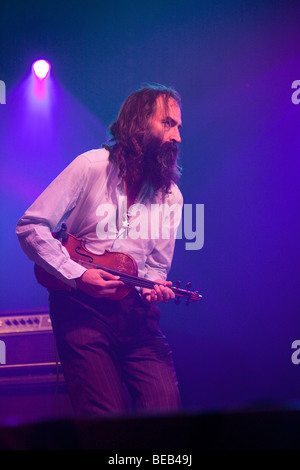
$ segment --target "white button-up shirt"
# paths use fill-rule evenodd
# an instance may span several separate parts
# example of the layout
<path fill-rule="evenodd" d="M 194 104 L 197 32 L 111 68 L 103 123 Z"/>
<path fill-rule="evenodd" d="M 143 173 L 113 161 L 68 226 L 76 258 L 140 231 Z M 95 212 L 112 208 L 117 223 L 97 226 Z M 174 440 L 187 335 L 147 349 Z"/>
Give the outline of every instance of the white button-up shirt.
<path fill-rule="evenodd" d="M 106 250 L 123 252 L 132 256 L 137 263 L 139 276 L 150 280 L 165 279 L 171 266 L 177 230 L 180 223 L 183 200 L 179 188 L 174 184 L 164 201 L 158 193 L 150 203 L 132 205 L 128 214 L 122 180 L 119 179 L 117 169 L 109 160 L 109 152 L 105 149 L 95 149 L 78 156 L 45 190 L 30 207 L 18 222 L 16 232 L 23 250 L 31 260 L 72 287 L 76 287 L 75 279 L 81 276 L 87 269 L 71 259 L 65 247 L 52 236 L 52 232 L 59 229 L 62 222 L 66 223 L 68 232 L 85 241 L 86 248 L 96 254 L 101 254 Z"/>

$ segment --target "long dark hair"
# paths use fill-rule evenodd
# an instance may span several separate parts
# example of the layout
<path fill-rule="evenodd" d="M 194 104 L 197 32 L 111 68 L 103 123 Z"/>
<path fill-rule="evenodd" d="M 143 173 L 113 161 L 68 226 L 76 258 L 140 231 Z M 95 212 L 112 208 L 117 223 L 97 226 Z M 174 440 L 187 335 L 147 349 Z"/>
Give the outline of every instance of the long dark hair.
<path fill-rule="evenodd" d="M 149 131 L 148 125 L 150 117 L 155 113 L 157 101 L 158 97 L 162 97 L 167 115 L 168 107 L 168 102 L 170 98 L 174 99 L 180 108 L 181 106 L 181 98 L 177 91 L 172 88 L 161 85 L 146 85 L 131 94 L 124 102 L 120 109 L 119 113 L 115 122 L 110 125 L 109 130 L 111 136 L 110 140 L 111 144 L 103 146 L 110 151 L 110 160 L 117 166 L 120 178 L 126 177 L 127 182 L 133 185 L 141 178 L 141 174 L 143 167 L 143 143 L 145 136 Z M 172 182 L 176 183 L 180 175 L 180 169 L 176 161 L 165 175 L 151 182 L 152 188 L 152 194 L 160 188 L 164 194 L 168 193 Z"/>

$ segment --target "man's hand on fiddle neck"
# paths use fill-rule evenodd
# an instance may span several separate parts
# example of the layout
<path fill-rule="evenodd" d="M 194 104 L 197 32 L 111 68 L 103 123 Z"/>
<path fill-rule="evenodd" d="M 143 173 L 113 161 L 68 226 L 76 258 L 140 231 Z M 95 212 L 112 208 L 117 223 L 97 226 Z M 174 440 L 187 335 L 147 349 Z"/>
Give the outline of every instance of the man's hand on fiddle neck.
<path fill-rule="evenodd" d="M 170 300 L 175 298 L 174 292 L 169 288 L 172 287 L 172 282 L 159 279 L 156 279 L 158 280 L 153 281 L 159 283 L 153 287 L 155 288 L 153 289 L 143 288 L 142 290 L 142 294 L 144 299 L 151 303 L 166 302 Z M 160 285 L 159 284 L 164 284 L 162 285 L 164 286 Z"/>

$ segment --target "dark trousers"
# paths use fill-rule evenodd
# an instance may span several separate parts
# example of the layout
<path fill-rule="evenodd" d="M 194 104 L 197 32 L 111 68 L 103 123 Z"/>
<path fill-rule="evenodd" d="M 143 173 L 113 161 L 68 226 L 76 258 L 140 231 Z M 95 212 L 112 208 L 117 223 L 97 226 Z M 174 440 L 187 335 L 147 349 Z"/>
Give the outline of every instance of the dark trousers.
<path fill-rule="evenodd" d="M 119 301 L 104 299 L 95 299 L 79 291 L 51 291 L 49 297 L 50 313 L 59 356 L 73 408 L 77 416 L 95 416 L 107 413 L 128 411 L 128 397 L 130 397 L 130 406 L 137 410 L 175 411 L 180 407 L 180 396 L 170 348 L 159 328 L 160 311 L 157 307 L 146 303 L 135 290 L 124 299 Z"/>

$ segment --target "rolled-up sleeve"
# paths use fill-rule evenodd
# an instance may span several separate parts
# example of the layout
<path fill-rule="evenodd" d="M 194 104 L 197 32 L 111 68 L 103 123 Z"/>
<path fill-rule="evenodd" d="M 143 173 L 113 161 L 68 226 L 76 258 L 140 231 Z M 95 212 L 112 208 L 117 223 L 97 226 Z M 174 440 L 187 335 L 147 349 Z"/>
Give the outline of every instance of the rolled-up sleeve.
<path fill-rule="evenodd" d="M 57 230 L 60 225 L 70 214 L 76 206 L 83 193 L 87 175 L 88 162 L 83 156 L 79 156 L 50 184 L 29 208 L 17 223 L 16 232 L 18 238 L 21 246 L 28 258 L 43 268 L 49 273 L 62 280 L 72 287 L 75 287 L 75 279 L 81 276 L 86 269 L 81 266 L 72 260 L 68 252 L 59 241 L 53 238 L 52 231 Z"/>

